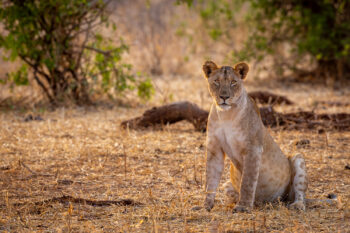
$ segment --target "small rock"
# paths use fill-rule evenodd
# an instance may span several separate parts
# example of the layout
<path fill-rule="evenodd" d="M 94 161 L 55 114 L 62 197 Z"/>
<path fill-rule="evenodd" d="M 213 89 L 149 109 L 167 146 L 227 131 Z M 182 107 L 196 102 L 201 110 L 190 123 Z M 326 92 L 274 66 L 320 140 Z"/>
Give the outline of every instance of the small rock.
<path fill-rule="evenodd" d="M 75 138 L 73 136 L 67 133 L 65 134 L 64 134 L 60 137 L 63 138 Z"/>
<path fill-rule="evenodd" d="M 310 140 L 306 139 L 304 139 L 297 141 L 295 144 L 296 146 L 301 147 L 305 146 L 310 144 Z"/>
<path fill-rule="evenodd" d="M 34 121 L 42 121 L 44 120 L 40 115 L 34 116 L 32 114 L 28 114 L 30 115 L 27 115 L 24 119 L 25 122 Z"/>
<path fill-rule="evenodd" d="M 25 122 L 32 121 L 33 120 L 33 116 L 30 114 L 26 116 L 24 120 Z"/>
<path fill-rule="evenodd" d="M 156 153 L 162 153 L 162 150 L 158 148 L 157 148 L 153 151 Z"/>
<path fill-rule="evenodd" d="M 337 197 L 338 196 L 332 193 L 331 193 L 327 195 L 327 198 L 330 199 L 336 199 Z"/>
<path fill-rule="evenodd" d="M 57 183 L 61 185 L 69 185 L 73 184 L 73 181 L 64 179 L 65 180 L 57 180 Z"/>
<path fill-rule="evenodd" d="M 193 211 L 197 211 L 202 209 L 202 207 L 200 206 L 196 206 L 191 209 Z"/>
<path fill-rule="evenodd" d="M 34 120 L 39 121 L 43 121 L 44 119 L 39 115 L 37 116 L 36 117 L 35 115 Z"/>
<path fill-rule="evenodd" d="M 10 170 L 10 166 L 2 166 L 1 165 L 0 170 Z"/>
<path fill-rule="evenodd" d="M 318 134 L 321 134 L 325 133 L 325 130 L 321 128 L 322 129 L 318 129 Z"/>

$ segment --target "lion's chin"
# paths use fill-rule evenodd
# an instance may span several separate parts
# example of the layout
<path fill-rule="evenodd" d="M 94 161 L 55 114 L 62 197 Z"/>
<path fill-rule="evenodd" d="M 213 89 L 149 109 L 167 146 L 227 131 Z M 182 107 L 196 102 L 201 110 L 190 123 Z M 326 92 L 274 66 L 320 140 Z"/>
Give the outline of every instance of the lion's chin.
<path fill-rule="evenodd" d="M 231 109 L 231 105 L 224 104 L 220 104 L 218 105 L 219 109 L 219 110 L 223 111 L 227 111 L 227 110 Z"/>

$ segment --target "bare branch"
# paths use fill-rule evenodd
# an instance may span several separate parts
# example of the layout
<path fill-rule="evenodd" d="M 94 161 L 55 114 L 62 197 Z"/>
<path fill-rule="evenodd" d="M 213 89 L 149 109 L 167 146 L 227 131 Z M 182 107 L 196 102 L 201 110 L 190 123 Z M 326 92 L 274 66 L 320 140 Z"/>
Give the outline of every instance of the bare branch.
<path fill-rule="evenodd" d="M 112 55 L 110 54 L 116 50 L 103 50 L 89 46 L 85 46 L 84 48 L 90 50 L 91 50 L 104 55 L 109 57 L 110 56 Z"/>
<path fill-rule="evenodd" d="M 54 99 L 49 92 L 45 85 L 44 85 L 36 74 L 37 72 L 38 71 L 34 69 L 34 78 L 39 85 L 43 90 L 50 101 L 52 103 L 56 102 L 55 101 Z"/>

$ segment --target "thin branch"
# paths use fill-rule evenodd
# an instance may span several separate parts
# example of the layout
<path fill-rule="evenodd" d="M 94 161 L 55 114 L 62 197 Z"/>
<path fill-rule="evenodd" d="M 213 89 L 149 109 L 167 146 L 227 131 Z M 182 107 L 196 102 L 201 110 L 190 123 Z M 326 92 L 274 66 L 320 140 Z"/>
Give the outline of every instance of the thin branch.
<path fill-rule="evenodd" d="M 51 95 L 46 87 L 42 82 L 37 75 L 37 73 L 44 76 L 49 83 L 50 77 L 48 75 L 38 69 L 38 64 L 34 64 L 31 62 L 24 56 L 20 54 L 19 53 L 19 57 L 34 70 L 34 75 L 33 75 L 35 80 L 36 80 L 39 85 L 43 90 L 49 99 L 51 103 L 53 103 L 55 102 L 53 97 Z"/>
<path fill-rule="evenodd" d="M 35 176 L 45 176 L 50 177 L 48 176 L 52 176 L 54 175 L 47 174 L 43 174 L 35 172 L 28 167 L 22 160 L 20 160 L 18 161 L 21 166 L 22 166 Z"/>
<path fill-rule="evenodd" d="M 25 55 L 19 54 L 19 56 L 24 62 L 37 71 L 37 73 L 38 73 L 43 76 L 45 77 L 49 84 L 50 82 L 50 78 L 47 74 L 37 68 L 39 68 L 39 65 L 37 64 L 38 62 L 35 64 L 33 63 L 24 56 Z"/>
<path fill-rule="evenodd" d="M 54 99 L 49 92 L 45 85 L 44 85 L 36 74 L 37 72 L 38 71 L 34 70 L 34 78 L 41 88 L 42 88 L 46 95 L 49 99 L 51 103 L 54 103 L 55 102 Z"/>
<path fill-rule="evenodd" d="M 107 51 L 99 49 L 94 47 L 88 46 L 84 46 L 85 49 L 91 50 L 104 55 L 109 57 L 110 55 L 111 57 L 111 53 L 115 51 L 117 49 L 109 50 L 105 50 Z"/>
<path fill-rule="evenodd" d="M 19 164 L 25 168 L 31 173 L 34 175 L 37 175 L 37 173 L 33 171 L 25 164 L 24 163 L 23 161 L 19 160 Z"/>
<path fill-rule="evenodd" d="M 77 67 L 80 67 L 82 57 L 84 52 L 84 48 L 85 48 L 89 38 L 89 36 L 91 29 L 91 24 L 89 24 L 87 29 L 86 31 L 85 38 L 82 44 L 81 49 L 78 56 L 77 61 L 76 60 Z"/>

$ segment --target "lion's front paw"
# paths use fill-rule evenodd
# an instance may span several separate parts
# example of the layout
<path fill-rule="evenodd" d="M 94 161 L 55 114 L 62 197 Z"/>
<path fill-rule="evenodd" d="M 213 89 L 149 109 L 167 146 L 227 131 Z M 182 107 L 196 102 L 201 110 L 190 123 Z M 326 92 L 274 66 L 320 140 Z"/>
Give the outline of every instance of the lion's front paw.
<path fill-rule="evenodd" d="M 212 199 L 206 198 L 205 202 L 204 207 L 207 211 L 210 211 L 214 206 L 214 200 Z"/>
<path fill-rule="evenodd" d="M 249 207 L 244 206 L 240 205 L 236 205 L 233 210 L 233 213 L 244 212 L 250 212 L 251 210 L 251 208 Z"/>
<path fill-rule="evenodd" d="M 291 204 L 289 206 L 290 209 L 298 210 L 302 210 L 305 211 L 305 203 L 302 201 L 296 201 Z"/>

